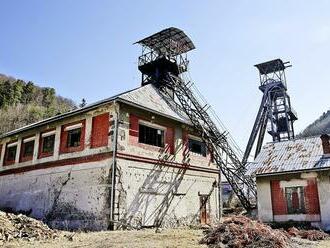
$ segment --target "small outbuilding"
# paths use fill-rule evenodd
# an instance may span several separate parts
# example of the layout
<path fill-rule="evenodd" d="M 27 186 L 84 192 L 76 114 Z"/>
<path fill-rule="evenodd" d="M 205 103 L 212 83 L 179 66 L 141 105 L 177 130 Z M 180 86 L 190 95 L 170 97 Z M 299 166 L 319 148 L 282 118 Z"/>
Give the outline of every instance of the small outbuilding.
<path fill-rule="evenodd" d="M 329 136 L 325 134 L 320 137 L 301 138 L 283 142 L 268 143 L 264 146 L 254 162 L 248 163 L 248 174 L 256 177 L 257 188 L 258 214 L 258 218 L 262 221 L 267 222 L 306 221 L 325 230 L 330 230 L 330 149 Z"/>

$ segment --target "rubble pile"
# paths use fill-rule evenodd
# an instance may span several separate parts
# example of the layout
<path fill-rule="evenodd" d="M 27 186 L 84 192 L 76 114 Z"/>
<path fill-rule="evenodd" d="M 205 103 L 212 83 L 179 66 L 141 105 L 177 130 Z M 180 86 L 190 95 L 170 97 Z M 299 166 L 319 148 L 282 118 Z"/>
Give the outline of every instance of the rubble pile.
<path fill-rule="evenodd" d="M 287 230 L 290 236 L 297 237 L 310 240 L 313 241 L 324 240 L 328 238 L 329 236 L 328 234 L 322 231 L 318 230 L 300 230 L 294 227 L 292 227 Z"/>
<path fill-rule="evenodd" d="M 0 243 L 2 242 L 9 241 L 17 239 L 29 240 L 30 241 L 36 240 L 51 239 L 58 237 L 57 231 L 51 229 L 46 225 L 42 222 L 26 216 L 21 214 L 17 215 L 0 211 Z"/>
<path fill-rule="evenodd" d="M 286 231 L 282 230 L 274 230 L 269 226 L 256 221 L 254 221 L 244 216 L 234 216 L 225 218 L 223 222 L 216 227 L 210 229 L 206 231 L 206 236 L 199 242 L 202 244 L 206 244 L 210 247 L 219 247 L 238 248 L 245 247 L 249 248 L 258 247 L 281 248 L 291 247 L 292 243 L 289 235 Z"/>

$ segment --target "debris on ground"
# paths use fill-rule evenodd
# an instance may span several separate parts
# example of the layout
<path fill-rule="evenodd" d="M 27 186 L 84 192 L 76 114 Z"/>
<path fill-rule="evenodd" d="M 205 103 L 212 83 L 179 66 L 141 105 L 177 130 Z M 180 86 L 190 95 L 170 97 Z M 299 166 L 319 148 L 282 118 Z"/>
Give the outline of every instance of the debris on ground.
<path fill-rule="evenodd" d="M 303 239 L 307 239 L 312 241 L 316 241 L 323 240 L 327 239 L 329 236 L 328 234 L 320 230 L 300 230 L 294 227 L 292 227 L 287 230 L 287 231 L 290 236 L 294 237 L 298 237 Z"/>
<path fill-rule="evenodd" d="M 269 226 L 265 224 L 250 219 L 244 216 L 234 216 L 225 218 L 223 222 L 218 225 L 217 227 L 209 229 L 206 233 L 205 237 L 199 242 L 202 244 L 206 244 L 210 247 L 219 247 L 238 248 L 245 247 L 249 248 L 258 247 L 281 248 L 291 247 L 292 242 L 288 233 L 283 230 L 274 230 Z"/>
<path fill-rule="evenodd" d="M 58 237 L 57 231 L 50 229 L 47 225 L 42 222 L 26 216 L 22 214 L 17 214 L 7 213 L 0 211 L 0 243 L 3 242 L 15 240 L 19 239 L 22 240 L 27 240 L 32 241 L 37 240 L 52 239 Z"/>
<path fill-rule="evenodd" d="M 312 241 L 324 240 L 329 238 L 330 235 L 320 230 L 304 229 L 300 229 L 299 225 L 297 225 L 298 228 L 292 226 L 287 228 L 274 229 L 268 225 L 241 215 L 239 216 L 235 216 L 225 217 L 222 223 L 221 223 L 216 227 L 206 230 L 204 238 L 199 242 L 202 244 L 206 244 L 210 247 L 238 248 L 245 247 L 260 247 L 281 248 L 292 247 L 298 240 L 291 238 L 306 239 Z M 301 228 L 307 228 L 307 225 L 302 225 Z"/>

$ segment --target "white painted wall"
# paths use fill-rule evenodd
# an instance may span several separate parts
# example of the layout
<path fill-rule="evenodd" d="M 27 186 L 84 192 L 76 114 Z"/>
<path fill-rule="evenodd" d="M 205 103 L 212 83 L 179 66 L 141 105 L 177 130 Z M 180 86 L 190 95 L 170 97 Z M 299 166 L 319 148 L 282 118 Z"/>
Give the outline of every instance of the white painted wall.
<path fill-rule="evenodd" d="M 329 172 L 325 173 L 320 173 L 318 180 L 318 191 L 320 203 L 321 221 L 321 227 L 325 230 L 329 231 L 330 229 L 330 181 Z"/>
<path fill-rule="evenodd" d="M 142 225 L 151 226 L 155 225 L 156 218 L 164 215 L 162 225 L 166 227 L 170 226 L 174 227 L 182 225 L 188 225 L 199 224 L 200 218 L 200 203 L 199 194 L 210 194 L 209 207 L 210 220 L 214 222 L 219 219 L 219 213 L 218 190 L 217 185 L 213 188 L 213 183 L 218 180 L 217 175 L 208 173 L 192 171 L 185 171 L 164 166 L 155 165 L 121 159 L 117 159 L 117 164 L 121 177 L 119 181 L 128 183 L 123 183 L 121 188 L 117 193 L 121 194 L 120 205 L 120 219 L 133 225 L 137 226 Z"/>
<path fill-rule="evenodd" d="M 271 199 L 271 188 L 269 179 L 259 178 L 257 178 L 257 195 L 258 205 L 257 204 L 258 211 L 258 216 L 259 220 L 266 222 L 272 222 L 273 220 L 272 204 Z"/>
<path fill-rule="evenodd" d="M 112 160 L 108 159 L 100 162 L 85 163 L 77 165 L 52 168 L 37 170 L 24 173 L 2 176 L 0 182 L 0 208 L 13 211 L 30 213 L 31 216 L 40 219 L 44 219 L 53 226 L 64 228 L 101 230 L 107 228 L 108 222 L 108 198 L 109 190 L 108 177 L 111 161 Z"/>

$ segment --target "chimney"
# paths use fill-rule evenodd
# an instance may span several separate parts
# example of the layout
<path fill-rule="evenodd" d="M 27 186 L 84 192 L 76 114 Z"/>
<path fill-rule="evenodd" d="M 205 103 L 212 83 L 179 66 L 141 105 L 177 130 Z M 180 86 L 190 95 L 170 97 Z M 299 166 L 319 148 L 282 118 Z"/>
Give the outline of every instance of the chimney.
<path fill-rule="evenodd" d="M 321 138 L 322 142 L 322 145 L 324 154 L 330 154 L 330 146 L 329 137 L 330 139 L 329 135 L 325 134 L 322 134 L 320 138 Z"/>

